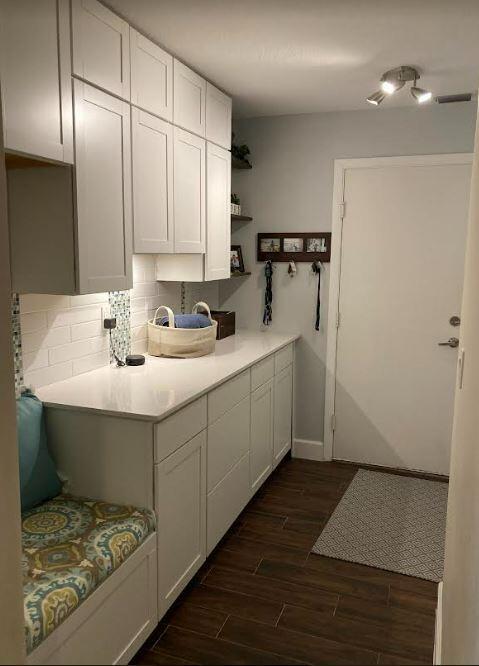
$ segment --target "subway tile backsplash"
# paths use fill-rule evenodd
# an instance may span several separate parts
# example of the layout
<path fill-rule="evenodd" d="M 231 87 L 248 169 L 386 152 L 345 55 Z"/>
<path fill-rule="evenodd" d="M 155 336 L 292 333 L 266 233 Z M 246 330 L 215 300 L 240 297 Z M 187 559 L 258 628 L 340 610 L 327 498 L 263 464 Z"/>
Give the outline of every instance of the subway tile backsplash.
<path fill-rule="evenodd" d="M 133 289 L 126 292 L 115 292 L 74 296 L 29 294 L 12 297 L 12 323 L 15 364 L 15 382 L 17 395 L 22 385 L 38 388 L 108 364 L 112 360 L 109 335 L 102 327 L 102 309 L 107 308 L 117 319 L 117 329 L 112 332 L 112 346 L 121 359 L 129 353 L 145 353 L 147 348 L 147 321 L 152 318 L 159 305 L 169 305 L 175 313 L 181 310 L 181 283 L 157 282 L 155 278 L 155 257 L 151 255 L 133 255 Z M 196 301 L 204 300 L 213 308 L 218 308 L 218 282 L 184 284 L 184 308 L 188 312 Z"/>

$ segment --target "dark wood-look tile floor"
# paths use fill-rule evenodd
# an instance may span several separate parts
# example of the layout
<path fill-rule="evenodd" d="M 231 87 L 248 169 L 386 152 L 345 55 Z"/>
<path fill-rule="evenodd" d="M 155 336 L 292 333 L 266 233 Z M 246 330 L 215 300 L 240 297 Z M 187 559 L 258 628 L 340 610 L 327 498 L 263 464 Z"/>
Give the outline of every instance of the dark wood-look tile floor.
<path fill-rule="evenodd" d="M 437 585 L 427 581 L 351 563 L 310 554 L 310 550 L 359 467 L 353 465 L 285 459 L 253 499 L 200 571 L 134 659 L 133 664 L 422 664 L 432 663 Z"/>

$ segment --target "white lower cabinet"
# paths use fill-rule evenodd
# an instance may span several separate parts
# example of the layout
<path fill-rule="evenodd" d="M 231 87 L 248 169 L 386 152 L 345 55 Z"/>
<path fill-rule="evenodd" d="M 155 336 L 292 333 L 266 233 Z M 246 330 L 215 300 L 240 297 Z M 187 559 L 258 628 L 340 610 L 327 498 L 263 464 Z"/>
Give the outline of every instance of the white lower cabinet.
<path fill-rule="evenodd" d="M 251 393 L 251 433 L 250 456 L 250 479 L 251 489 L 254 494 L 269 475 L 272 469 L 273 431 L 274 389 L 274 381 L 271 379 Z"/>
<path fill-rule="evenodd" d="M 291 449 L 292 435 L 292 421 L 291 417 L 292 411 L 293 381 L 293 366 L 289 365 L 274 376 L 274 427 L 273 450 L 273 469 L 277 466 L 286 453 Z"/>
<path fill-rule="evenodd" d="M 269 356 L 215 388 L 207 394 L 154 426 L 155 506 L 157 516 L 159 613 L 161 618 L 214 549 L 252 497 L 291 447 L 292 427 L 293 345 Z"/>
<path fill-rule="evenodd" d="M 206 431 L 202 431 L 155 467 L 155 504 L 157 512 L 159 616 L 161 618 L 206 559 Z"/>

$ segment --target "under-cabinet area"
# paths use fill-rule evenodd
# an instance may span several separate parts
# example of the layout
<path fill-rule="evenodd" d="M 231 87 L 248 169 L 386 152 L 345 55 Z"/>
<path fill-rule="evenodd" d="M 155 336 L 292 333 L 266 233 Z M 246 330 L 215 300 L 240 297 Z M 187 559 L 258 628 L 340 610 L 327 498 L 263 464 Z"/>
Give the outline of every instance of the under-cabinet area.
<path fill-rule="evenodd" d="M 9 204 L 13 290 L 20 293 L 86 294 L 132 288 L 132 253 L 160 254 L 158 279 L 206 281 L 230 277 L 231 98 L 185 64 L 175 58 L 97 0 L 7 0 L 0 6 L 0 68 Z"/>
<path fill-rule="evenodd" d="M 147 362 L 153 369 L 135 368 L 123 370 L 105 368 L 43 389 L 40 393 L 46 407 L 47 428 L 50 448 L 58 468 L 67 479 L 67 491 L 74 495 L 154 509 L 157 521 L 158 585 L 158 618 L 162 617 L 216 546 L 245 506 L 290 449 L 292 444 L 294 336 L 271 336 L 263 333 L 239 332 L 233 342 L 231 338 L 218 342 L 215 356 L 195 360 L 182 370 L 170 390 L 161 390 L 158 377 L 162 369 L 173 375 L 181 360 L 170 370 L 165 370 L 164 360 L 149 358 Z M 93 388 L 106 373 L 112 374 L 116 387 L 108 394 L 103 392 L 103 401 L 96 401 Z M 185 378 L 198 361 L 202 362 L 203 386 L 185 383 Z M 151 413 L 162 401 L 165 419 Z M 202 392 L 197 399 L 185 398 L 193 392 Z M 177 409 L 176 404 L 186 399 L 188 404 Z M 131 374 L 122 384 L 122 372 Z M 87 399 L 87 385 L 91 385 L 91 394 Z M 89 408 L 89 401 L 97 405 L 96 409 Z M 153 380 L 158 388 L 154 395 Z M 230 359 L 224 354 L 231 349 Z"/>

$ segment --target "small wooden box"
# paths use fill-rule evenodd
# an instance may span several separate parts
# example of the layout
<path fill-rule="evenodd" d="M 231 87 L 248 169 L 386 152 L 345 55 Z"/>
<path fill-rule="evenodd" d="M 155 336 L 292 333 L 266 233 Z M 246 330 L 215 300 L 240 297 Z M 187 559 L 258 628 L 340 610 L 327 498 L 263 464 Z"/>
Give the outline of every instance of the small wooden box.
<path fill-rule="evenodd" d="M 235 334 L 235 311 L 216 311 L 212 310 L 211 313 L 213 319 L 217 321 L 218 325 L 217 330 L 217 339 L 219 340 Z"/>

